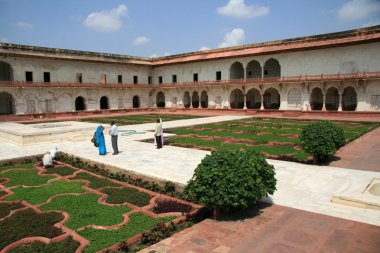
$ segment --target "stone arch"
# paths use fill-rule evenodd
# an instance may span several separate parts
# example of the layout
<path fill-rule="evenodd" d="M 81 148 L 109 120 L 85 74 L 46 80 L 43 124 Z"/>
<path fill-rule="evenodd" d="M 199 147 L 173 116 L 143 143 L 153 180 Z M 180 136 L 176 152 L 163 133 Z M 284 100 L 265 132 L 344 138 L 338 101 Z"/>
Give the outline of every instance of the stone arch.
<path fill-rule="evenodd" d="M 264 78 L 277 77 L 281 77 L 281 67 L 278 60 L 273 58 L 271 58 L 265 62 L 264 69 Z"/>
<path fill-rule="evenodd" d="M 323 94 L 321 89 L 317 87 L 316 87 L 314 88 L 313 88 L 311 93 L 310 96 L 310 104 L 311 110 L 322 110 L 323 106 Z"/>
<path fill-rule="evenodd" d="M 156 103 L 157 107 L 164 108 L 165 106 L 165 96 L 163 92 L 161 91 L 157 93 L 156 98 Z"/>
<path fill-rule="evenodd" d="M 13 97 L 10 93 L 6 92 L 0 92 L 0 116 L 1 114 L 6 115 L 15 114 L 15 102 Z"/>
<path fill-rule="evenodd" d="M 230 70 L 230 80 L 239 79 L 244 79 L 244 68 L 242 63 L 239 62 L 235 62 L 231 65 Z"/>
<path fill-rule="evenodd" d="M 355 111 L 357 106 L 357 94 L 355 90 L 352 86 L 348 86 L 343 90 L 342 99 L 342 110 L 345 111 Z"/>
<path fill-rule="evenodd" d="M 191 101 L 190 100 L 190 95 L 188 91 L 186 91 L 183 96 L 183 104 L 185 108 L 190 108 Z"/>
<path fill-rule="evenodd" d="M 0 61 L 0 81 L 13 81 L 13 70 L 10 64 L 6 62 Z"/>
<path fill-rule="evenodd" d="M 86 110 L 86 107 L 85 100 L 82 96 L 78 96 L 77 98 L 76 96 L 75 103 L 75 110 L 77 111 L 81 111 Z"/>
<path fill-rule="evenodd" d="M 268 88 L 264 93 L 264 97 L 263 95 L 264 101 L 264 109 L 279 109 L 280 105 L 280 95 L 276 88 Z"/>
<path fill-rule="evenodd" d="M 102 96 L 100 99 L 100 108 L 101 110 L 105 109 L 109 109 L 109 101 L 107 96 Z"/>
<path fill-rule="evenodd" d="M 339 106 L 339 93 L 337 88 L 335 87 L 331 87 L 327 90 L 326 95 L 326 103 L 325 101 L 326 106 L 326 110 L 338 110 Z"/>
<path fill-rule="evenodd" d="M 25 95 L 23 101 L 24 99 L 26 107 L 25 109 L 26 113 L 30 114 L 37 113 L 39 109 L 39 106 L 37 96 L 33 95 L 35 94 L 30 93 L 30 94 Z"/>
<path fill-rule="evenodd" d="M 140 100 L 139 96 L 135 95 L 134 97 L 133 95 L 132 103 L 132 107 L 135 108 L 140 108 Z"/>
<path fill-rule="evenodd" d="M 198 91 L 194 91 L 192 94 L 192 107 L 194 108 L 198 108 L 199 106 L 199 96 Z"/>
<path fill-rule="evenodd" d="M 247 93 L 247 108 L 250 109 L 260 109 L 261 107 L 261 96 L 260 91 L 254 88 L 251 88 Z"/>
<path fill-rule="evenodd" d="M 201 94 L 201 107 L 204 108 L 208 108 L 208 96 L 207 91 L 202 91 Z"/>
<path fill-rule="evenodd" d="M 288 95 L 288 109 L 301 109 L 302 107 L 302 99 L 301 90 L 296 88 L 293 88 L 289 90 Z"/>
<path fill-rule="evenodd" d="M 244 95 L 242 90 L 238 89 L 235 89 L 231 92 L 230 97 L 230 105 L 231 109 L 243 109 L 244 107 Z"/>
<path fill-rule="evenodd" d="M 246 78 L 262 78 L 262 68 L 259 62 L 255 60 L 253 60 L 249 62 L 246 69 Z"/>

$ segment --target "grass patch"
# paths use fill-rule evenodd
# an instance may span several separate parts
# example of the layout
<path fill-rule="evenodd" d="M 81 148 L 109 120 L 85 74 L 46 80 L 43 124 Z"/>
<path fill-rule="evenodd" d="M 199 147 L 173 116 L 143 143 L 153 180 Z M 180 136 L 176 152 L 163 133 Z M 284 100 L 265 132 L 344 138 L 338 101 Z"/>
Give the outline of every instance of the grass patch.
<path fill-rule="evenodd" d="M 46 202 L 50 198 L 58 194 L 73 193 L 82 193 L 87 191 L 81 187 L 85 184 L 81 182 L 54 181 L 50 184 L 40 187 L 27 188 L 21 187 L 16 188 L 11 190 L 15 193 L 4 200 L 24 200 L 33 205 Z"/>
<path fill-rule="evenodd" d="M 80 179 L 87 180 L 90 182 L 89 187 L 93 189 L 97 189 L 105 187 L 120 187 L 121 185 L 115 183 L 107 179 L 105 179 L 99 178 L 90 174 L 86 173 L 82 172 L 84 173 L 79 173 L 71 180 Z"/>
<path fill-rule="evenodd" d="M 24 244 L 12 250 L 8 251 L 8 253 L 62 253 L 72 253 L 76 251 L 76 250 L 80 245 L 80 243 L 76 241 L 71 237 L 69 237 L 60 242 L 53 243 L 47 244 L 40 242 L 35 242 L 27 244 Z"/>
<path fill-rule="evenodd" d="M 0 249 L 2 249 L 6 246 L 14 242 L 26 237 L 35 236 L 40 236 L 50 238 L 52 238 L 62 234 L 61 230 L 53 226 L 55 224 L 63 220 L 62 214 L 56 213 L 47 213 L 39 214 L 35 213 L 32 209 L 28 209 L 16 213 L 10 217 L 0 222 Z"/>
<path fill-rule="evenodd" d="M 9 170 L 7 169 L 23 168 L 25 169 L 34 168 L 34 163 L 28 163 L 24 164 L 19 164 L 15 165 L 5 166 L 0 167 L 0 171 Z"/>
<path fill-rule="evenodd" d="M 38 175 L 39 170 L 37 169 L 32 169 L 28 170 L 13 170 L 0 173 L 0 177 L 9 178 L 10 178 L 10 182 L 9 182 L 4 185 L 8 187 L 20 185 L 29 186 L 36 186 L 46 184 L 49 179 L 56 178 L 53 176 L 42 176 Z"/>
<path fill-rule="evenodd" d="M 85 252 L 95 252 L 99 250 L 117 243 L 129 238 L 135 235 L 151 229 L 155 227 L 158 222 L 167 222 L 174 219 L 175 217 L 152 218 L 141 213 L 134 213 L 130 215 L 130 219 L 128 225 L 124 226 L 119 229 L 115 230 L 99 230 L 90 228 L 77 232 L 82 236 L 90 241 L 91 243 L 86 249 L 85 247 Z"/>
<path fill-rule="evenodd" d="M 65 166 L 63 167 L 56 167 L 47 169 L 47 171 L 43 173 L 46 174 L 57 174 L 62 176 L 66 176 L 71 175 L 75 172 L 76 172 L 76 170 L 70 167 Z"/>
<path fill-rule="evenodd" d="M 148 194 L 143 192 L 141 192 L 133 188 L 124 188 L 120 189 L 110 188 L 106 188 L 101 191 L 109 196 L 108 197 L 105 201 L 106 202 L 112 204 L 121 204 L 125 202 L 141 207 L 149 204 L 152 197 Z"/>
<path fill-rule="evenodd" d="M 24 207 L 21 203 L 0 203 L 0 219 L 5 217 L 13 210 L 15 210 Z"/>
<path fill-rule="evenodd" d="M 0 190 L 0 198 L 8 194 L 6 191 L 4 191 Z M 1 185 L 1 181 L 0 179 L 0 183 Z"/>
<path fill-rule="evenodd" d="M 47 211 L 50 210 L 61 210 L 66 212 L 70 215 L 70 219 L 64 224 L 73 229 L 77 229 L 84 226 L 92 224 L 103 226 L 108 226 L 115 225 L 121 223 L 124 219 L 121 215 L 133 209 L 126 206 L 107 206 L 96 203 L 101 196 L 94 194 L 87 194 L 89 195 L 73 196 L 61 196 L 54 199 L 49 203 L 41 206 L 41 210 Z"/>

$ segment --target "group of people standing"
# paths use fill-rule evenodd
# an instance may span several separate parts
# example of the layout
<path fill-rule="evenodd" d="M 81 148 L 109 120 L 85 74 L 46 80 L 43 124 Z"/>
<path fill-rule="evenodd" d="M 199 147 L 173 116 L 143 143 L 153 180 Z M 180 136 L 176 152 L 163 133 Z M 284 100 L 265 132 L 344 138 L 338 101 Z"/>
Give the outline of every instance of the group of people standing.
<path fill-rule="evenodd" d="M 105 139 L 103 131 L 104 131 L 104 126 L 100 125 L 99 125 L 96 130 L 95 135 L 95 140 L 94 144 L 98 147 L 99 151 L 99 155 L 106 155 L 107 153 L 105 142 Z M 111 141 L 113 150 L 113 154 L 111 155 L 115 155 L 119 154 L 118 145 L 118 128 L 116 124 L 112 121 L 111 120 L 110 126 L 111 124 L 111 128 L 109 131 L 110 137 L 111 135 Z"/>

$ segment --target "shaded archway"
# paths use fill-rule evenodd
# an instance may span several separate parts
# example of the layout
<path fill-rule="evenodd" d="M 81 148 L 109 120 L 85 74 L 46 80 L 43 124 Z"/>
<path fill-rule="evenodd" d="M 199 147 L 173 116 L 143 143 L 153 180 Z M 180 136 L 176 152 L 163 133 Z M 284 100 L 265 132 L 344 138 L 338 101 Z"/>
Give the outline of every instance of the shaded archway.
<path fill-rule="evenodd" d="M 184 94 L 183 99 L 183 104 L 185 108 L 190 108 L 190 103 L 191 103 L 190 99 L 190 95 L 188 91 L 187 90 Z"/>
<path fill-rule="evenodd" d="M 244 69 L 243 65 L 239 62 L 236 62 L 232 64 L 230 70 L 230 80 L 237 79 L 243 79 L 244 77 Z"/>
<path fill-rule="evenodd" d="M 339 96 L 338 89 L 334 87 L 331 87 L 327 90 L 326 95 L 326 103 L 325 101 L 326 106 L 326 110 L 338 110 L 339 106 Z"/>
<path fill-rule="evenodd" d="M 280 95 L 278 91 L 274 88 L 270 88 L 266 90 L 263 97 L 264 101 L 264 108 L 267 109 L 279 109 L 280 105 Z"/>
<path fill-rule="evenodd" d="M 100 100 L 100 107 L 101 111 L 103 109 L 109 109 L 109 106 L 108 97 L 104 96 L 102 96 Z"/>
<path fill-rule="evenodd" d="M 206 91 L 202 91 L 201 94 L 201 107 L 204 108 L 208 108 L 208 96 Z"/>
<path fill-rule="evenodd" d="M 86 109 L 85 105 L 85 101 L 83 97 L 82 96 L 78 96 L 77 98 L 76 96 L 75 103 L 75 110 L 78 111 L 82 111 Z"/>
<path fill-rule="evenodd" d="M 323 106 L 323 94 L 321 89 L 319 88 L 314 88 L 311 93 L 310 98 L 310 104 L 311 110 L 322 110 Z"/>
<path fill-rule="evenodd" d="M 165 106 L 165 97 L 164 93 L 160 91 L 160 92 L 157 93 L 156 98 L 156 103 L 157 107 L 159 107 L 164 108 Z"/>
<path fill-rule="evenodd" d="M 15 112 L 15 106 L 14 99 L 12 95 L 6 92 L 0 92 L 0 116 L 1 114 L 5 115 L 14 114 Z"/>
<path fill-rule="evenodd" d="M 260 109 L 261 105 L 261 95 L 258 89 L 252 88 L 247 93 L 247 108 L 250 109 Z"/>
<path fill-rule="evenodd" d="M 255 60 L 252 60 L 252 61 L 248 63 L 246 71 L 246 78 L 261 78 L 262 76 L 262 68 L 259 62 Z"/>
<path fill-rule="evenodd" d="M 281 75 L 281 67 L 278 61 L 278 60 L 271 58 L 265 62 L 264 69 L 264 78 L 275 77 L 280 77 Z"/>
<path fill-rule="evenodd" d="M 301 90 L 296 88 L 293 88 L 289 90 L 288 95 L 288 109 L 301 109 L 302 107 L 302 101 Z"/>
<path fill-rule="evenodd" d="M 1 61 L 0 62 L 0 81 L 13 81 L 13 71 L 11 65 L 5 62 Z"/>
<path fill-rule="evenodd" d="M 132 100 L 132 107 L 135 108 L 140 108 L 140 100 L 139 96 L 135 95 Z"/>
<path fill-rule="evenodd" d="M 244 96 L 243 91 L 239 89 L 236 89 L 232 91 L 230 95 L 230 105 L 231 109 L 243 109 L 244 107 Z"/>
<path fill-rule="evenodd" d="M 345 111 L 355 111 L 357 106 L 357 94 L 354 88 L 350 86 L 344 89 L 342 96 L 342 110 Z"/>
<path fill-rule="evenodd" d="M 199 95 L 197 91 L 194 91 L 192 94 L 192 107 L 194 108 L 198 108 L 199 106 Z"/>

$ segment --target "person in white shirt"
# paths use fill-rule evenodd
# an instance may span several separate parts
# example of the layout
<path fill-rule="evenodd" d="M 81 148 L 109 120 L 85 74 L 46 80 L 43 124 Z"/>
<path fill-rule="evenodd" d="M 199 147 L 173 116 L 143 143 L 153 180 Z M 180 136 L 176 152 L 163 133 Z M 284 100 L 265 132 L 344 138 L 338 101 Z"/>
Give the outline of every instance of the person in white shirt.
<path fill-rule="evenodd" d="M 160 118 L 156 121 L 157 123 L 155 128 L 155 132 L 154 134 L 156 141 L 157 149 L 161 149 L 162 147 L 162 122 Z"/>
<path fill-rule="evenodd" d="M 114 121 L 111 121 L 110 126 L 111 124 L 111 128 L 109 132 L 109 133 L 111 136 L 111 140 L 112 146 L 114 153 L 111 155 L 117 155 L 119 153 L 118 148 L 118 142 L 117 144 L 118 136 L 118 128 Z"/>
<path fill-rule="evenodd" d="M 54 148 L 50 150 L 50 154 L 53 160 L 55 159 L 57 151 L 57 147 L 54 147 Z"/>
<path fill-rule="evenodd" d="M 44 168 L 49 168 L 53 166 L 53 160 L 51 155 L 50 152 L 46 152 L 42 159 L 42 161 Z"/>

